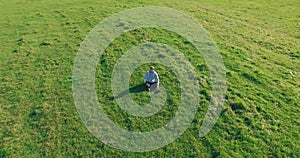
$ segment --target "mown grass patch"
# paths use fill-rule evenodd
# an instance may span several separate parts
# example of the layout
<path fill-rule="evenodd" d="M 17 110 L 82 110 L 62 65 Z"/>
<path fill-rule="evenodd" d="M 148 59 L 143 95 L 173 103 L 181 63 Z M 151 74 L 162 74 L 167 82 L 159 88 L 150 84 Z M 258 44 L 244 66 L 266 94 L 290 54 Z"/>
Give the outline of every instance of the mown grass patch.
<path fill-rule="evenodd" d="M 247 2 L 229 1 L 195 1 L 177 2 L 173 1 L 155 2 L 148 1 L 140 2 L 83 1 L 14 1 L 0 1 L 0 24 L 1 28 L 0 49 L 0 157 L 187 157 L 259 157 L 263 156 L 276 157 L 299 157 L 300 146 L 298 142 L 300 122 L 299 113 L 300 87 L 299 36 L 299 2 L 295 0 L 289 1 L 251 1 Z M 116 39 L 106 50 L 98 64 L 95 76 L 99 101 L 110 117 L 123 128 L 138 131 L 150 131 L 163 125 L 174 115 L 179 105 L 178 99 L 180 92 L 171 71 L 164 66 L 154 63 L 162 79 L 162 85 L 166 85 L 168 96 L 168 100 L 162 110 L 158 114 L 148 118 L 138 118 L 127 114 L 117 106 L 110 89 L 100 88 L 110 84 L 111 71 L 118 58 L 131 48 L 145 42 L 158 42 L 165 43 L 182 52 L 195 68 L 200 86 L 199 92 L 200 102 L 198 112 L 188 130 L 172 143 L 158 150 L 142 153 L 127 152 L 112 148 L 104 144 L 94 137 L 85 127 L 76 110 L 72 94 L 72 68 L 75 57 L 80 44 L 91 29 L 106 17 L 118 12 L 129 8 L 154 5 L 171 7 L 191 16 L 206 28 L 217 44 L 222 55 L 226 69 L 228 90 L 226 94 L 226 102 L 220 117 L 211 132 L 203 138 L 198 138 L 198 131 L 208 107 L 210 96 L 210 83 L 206 63 L 192 45 L 183 38 L 172 32 L 153 28 L 138 29 L 127 33 Z M 137 68 L 130 78 L 130 88 L 143 82 L 142 77 L 150 65 L 145 64 Z M 129 93 L 135 101 L 142 104 L 149 101 L 147 92 L 133 93 Z"/>

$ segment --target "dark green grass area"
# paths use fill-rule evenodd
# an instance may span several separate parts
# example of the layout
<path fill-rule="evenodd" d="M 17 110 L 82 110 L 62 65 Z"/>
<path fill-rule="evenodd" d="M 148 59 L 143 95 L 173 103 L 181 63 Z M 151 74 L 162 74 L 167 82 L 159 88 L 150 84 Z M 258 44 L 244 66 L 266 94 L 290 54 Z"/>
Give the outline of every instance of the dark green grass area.
<path fill-rule="evenodd" d="M 300 4 L 298 0 L 284 1 L 193 1 L 177 2 L 173 1 L 155 2 L 148 1 L 140 2 L 83 1 L 79 0 L 71 1 L 6 1 L 0 0 L 0 157 L 300 157 L 300 116 L 300 40 Z M 226 100 L 219 119 L 214 127 L 205 137 L 199 138 L 198 133 L 204 116 L 208 108 L 211 90 L 208 69 L 200 53 L 185 39 L 173 32 L 154 28 L 142 28 L 128 32 L 117 38 L 109 45 L 99 60 L 95 77 L 99 102 L 109 117 L 122 128 L 134 131 L 150 131 L 161 127 L 173 118 L 180 105 L 180 83 L 168 67 L 154 62 L 142 65 L 135 70 L 130 77 L 129 94 L 135 102 L 142 106 L 150 102 L 149 93 L 142 90 L 143 77 L 151 64 L 155 65 L 168 96 L 163 108 L 156 114 L 150 117 L 140 118 L 126 113 L 117 104 L 110 88 L 112 71 L 118 59 L 131 48 L 146 42 L 158 42 L 167 44 L 183 53 L 195 69 L 200 85 L 199 92 L 200 102 L 198 111 L 191 125 L 176 141 L 158 150 L 142 153 L 126 152 L 107 146 L 92 135 L 81 120 L 75 106 L 72 91 L 72 68 L 77 51 L 88 32 L 106 17 L 130 8 L 143 6 L 163 6 L 173 8 L 190 16 L 203 25 L 217 44 L 226 68 L 227 86 Z"/>

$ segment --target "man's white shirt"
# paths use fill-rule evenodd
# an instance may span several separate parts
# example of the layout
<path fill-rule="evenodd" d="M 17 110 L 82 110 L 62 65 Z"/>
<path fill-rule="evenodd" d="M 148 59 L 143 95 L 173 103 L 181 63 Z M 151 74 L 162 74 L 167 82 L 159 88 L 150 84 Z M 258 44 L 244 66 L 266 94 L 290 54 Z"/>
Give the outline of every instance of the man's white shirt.
<path fill-rule="evenodd" d="M 154 71 L 152 74 L 149 70 L 144 77 L 144 78 L 147 82 L 154 83 L 152 82 L 157 82 L 157 85 L 159 85 L 159 79 L 158 74 Z"/>

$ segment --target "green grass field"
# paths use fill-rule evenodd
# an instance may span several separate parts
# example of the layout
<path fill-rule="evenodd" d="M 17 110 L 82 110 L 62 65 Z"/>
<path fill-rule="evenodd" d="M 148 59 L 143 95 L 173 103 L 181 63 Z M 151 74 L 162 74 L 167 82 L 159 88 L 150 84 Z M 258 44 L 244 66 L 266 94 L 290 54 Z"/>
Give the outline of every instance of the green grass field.
<path fill-rule="evenodd" d="M 14 0 L 8 1 L 0 0 L 0 157 L 300 157 L 300 29 L 300 1 L 296 0 L 262 1 L 241 2 L 228 0 L 224 1 L 194 1 L 178 2 L 170 0 L 159 2 L 146 1 L 142 2 L 110 1 L 65 0 L 59 1 L 44 0 L 40 1 Z M 89 32 L 93 28 L 106 17 L 127 9 L 141 6 L 161 6 L 173 8 L 192 17 L 201 24 L 210 34 L 216 43 L 222 56 L 226 68 L 227 86 L 226 100 L 221 115 L 214 127 L 205 137 L 199 138 L 198 133 L 203 118 L 208 108 L 211 90 L 208 70 L 202 57 L 190 43 L 186 43 L 185 39 L 173 32 L 152 28 L 143 28 L 128 32 L 117 38 L 105 51 L 97 66 L 96 78 L 97 94 L 100 102 L 106 112 L 114 122 L 123 128 L 134 131 L 150 131 L 162 126 L 172 118 L 180 105 L 179 99 L 180 95 L 179 85 L 171 83 L 176 79 L 168 68 L 159 64 L 155 65 L 168 96 L 165 106 L 155 115 L 145 118 L 141 118 L 130 115 L 120 109 L 115 101 L 111 99 L 113 95 L 110 88 L 100 88 L 111 84 L 111 73 L 114 65 L 124 52 L 135 46 L 146 42 L 158 42 L 165 43 L 183 52 L 195 69 L 201 88 L 199 89 L 200 99 L 199 109 L 195 118 L 187 130 L 176 141 L 160 149 L 143 153 L 122 151 L 106 145 L 91 134 L 85 126 L 77 112 L 74 102 L 72 90 L 72 70 L 75 57 L 81 43 Z M 130 84 L 133 87 L 143 82 L 143 76 L 150 64 L 143 64 L 131 75 Z M 131 91 L 130 95 L 136 103 L 144 104 L 149 102 L 148 91 L 136 93 Z"/>

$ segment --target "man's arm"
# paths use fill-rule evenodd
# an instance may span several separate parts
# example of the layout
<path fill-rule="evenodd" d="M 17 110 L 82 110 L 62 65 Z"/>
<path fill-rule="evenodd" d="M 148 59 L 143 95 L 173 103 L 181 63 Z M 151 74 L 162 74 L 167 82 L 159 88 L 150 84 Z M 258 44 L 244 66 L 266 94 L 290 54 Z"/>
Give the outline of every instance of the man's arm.
<path fill-rule="evenodd" d="M 148 75 L 148 72 L 147 72 L 144 77 L 144 78 L 147 82 Z"/>
<path fill-rule="evenodd" d="M 158 88 L 160 83 L 159 82 L 159 77 L 157 73 L 156 72 L 156 77 L 155 75 L 157 83 L 157 86 Z"/>

